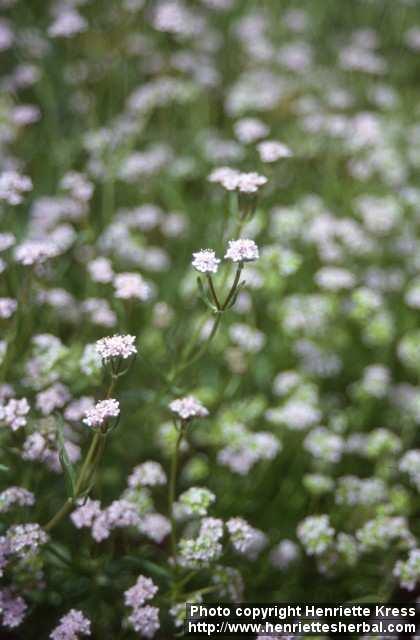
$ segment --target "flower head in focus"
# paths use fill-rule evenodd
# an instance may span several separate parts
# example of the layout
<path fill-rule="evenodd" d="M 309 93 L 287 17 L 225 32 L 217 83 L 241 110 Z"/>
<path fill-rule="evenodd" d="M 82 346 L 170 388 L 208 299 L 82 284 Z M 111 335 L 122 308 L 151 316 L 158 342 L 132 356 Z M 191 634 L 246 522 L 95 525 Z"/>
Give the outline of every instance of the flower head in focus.
<path fill-rule="evenodd" d="M 96 403 L 95 406 L 87 410 L 83 422 L 90 427 L 94 428 L 103 427 L 110 418 L 116 418 L 119 416 L 120 412 L 119 402 L 115 399 L 106 399 Z"/>
<path fill-rule="evenodd" d="M 96 350 L 102 360 L 107 361 L 116 358 L 126 359 L 137 354 L 137 349 L 135 345 L 135 336 L 127 334 L 126 335 L 116 334 L 115 335 L 102 338 L 96 342 Z"/>
<path fill-rule="evenodd" d="M 195 253 L 193 253 L 193 257 L 192 266 L 198 271 L 202 273 L 217 273 L 220 260 L 216 256 L 214 251 L 209 249 L 205 249 Z"/>
<path fill-rule="evenodd" d="M 229 259 L 233 262 L 248 262 L 257 260 L 259 257 L 259 252 L 258 247 L 254 241 L 249 239 L 238 239 L 229 241 L 229 245 L 225 255 L 225 259 Z"/>

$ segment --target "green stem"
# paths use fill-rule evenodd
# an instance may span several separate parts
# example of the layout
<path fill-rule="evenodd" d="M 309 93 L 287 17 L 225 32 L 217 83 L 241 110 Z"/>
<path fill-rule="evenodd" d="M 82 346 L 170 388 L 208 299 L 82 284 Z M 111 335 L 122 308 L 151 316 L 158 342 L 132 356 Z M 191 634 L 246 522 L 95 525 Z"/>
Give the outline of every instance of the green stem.
<path fill-rule="evenodd" d="M 210 290 L 214 301 L 218 310 L 220 310 L 220 305 L 214 286 L 212 278 L 210 274 L 207 274 L 207 278 Z"/>
<path fill-rule="evenodd" d="M 181 423 L 179 433 L 175 445 L 172 457 L 171 466 L 169 485 L 168 502 L 168 509 L 171 526 L 171 548 L 175 566 L 177 565 L 176 536 L 176 524 L 173 511 L 174 501 L 175 503 L 176 481 L 180 448 L 184 433 L 185 423 Z"/>
<path fill-rule="evenodd" d="M 88 484 L 98 466 L 104 450 L 105 444 L 105 436 L 99 432 L 96 432 L 93 437 L 90 446 L 79 473 L 76 483 L 74 493 L 74 497 L 68 498 L 59 510 L 48 522 L 44 527 L 45 531 L 49 532 L 67 515 Z M 112 394 L 118 378 L 118 373 L 113 373 L 106 397 L 108 400 Z"/>
<path fill-rule="evenodd" d="M 204 355 L 216 333 L 222 317 L 221 314 L 218 314 L 215 320 L 211 331 L 208 337 L 201 347 L 194 356 L 190 358 L 187 362 L 183 363 L 176 371 L 176 375 L 182 372 L 198 360 Z"/>
<path fill-rule="evenodd" d="M 48 532 L 58 524 L 61 520 L 63 518 L 68 514 L 71 509 L 73 505 L 73 499 L 68 497 L 68 500 L 64 503 L 60 509 L 51 519 L 44 527 L 44 531 Z"/>
<path fill-rule="evenodd" d="M 234 281 L 226 299 L 221 308 L 223 310 L 225 310 L 228 306 L 232 299 L 237 289 L 243 267 L 243 262 L 240 262 L 238 265 L 234 280 Z"/>

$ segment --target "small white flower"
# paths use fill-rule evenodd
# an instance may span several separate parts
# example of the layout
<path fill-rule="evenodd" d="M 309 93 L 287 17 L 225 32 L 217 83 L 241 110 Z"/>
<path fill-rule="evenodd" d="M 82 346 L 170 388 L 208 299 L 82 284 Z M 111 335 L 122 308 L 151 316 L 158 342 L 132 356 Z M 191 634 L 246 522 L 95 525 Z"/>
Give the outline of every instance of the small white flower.
<path fill-rule="evenodd" d="M 259 258 L 259 254 L 258 247 L 254 241 L 249 239 L 238 239 L 229 241 L 229 246 L 227 251 L 224 257 L 234 262 L 245 262 L 254 261 Z"/>
<path fill-rule="evenodd" d="M 202 250 L 193 254 L 193 258 L 192 265 L 196 270 L 202 273 L 217 273 L 218 267 L 219 262 L 220 264 L 220 259 L 216 258 L 215 251 L 207 249 L 206 250 Z"/>

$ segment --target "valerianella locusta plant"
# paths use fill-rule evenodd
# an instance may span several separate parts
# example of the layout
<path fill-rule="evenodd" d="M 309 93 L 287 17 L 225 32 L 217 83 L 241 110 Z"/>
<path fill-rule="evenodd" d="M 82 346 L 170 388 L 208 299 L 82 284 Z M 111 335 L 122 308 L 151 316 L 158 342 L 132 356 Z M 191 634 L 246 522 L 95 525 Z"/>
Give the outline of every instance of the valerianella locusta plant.
<path fill-rule="evenodd" d="M 419 523 L 420 457 L 420 138 L 419 105 L 420 3 L 413 0 L 335 2 L 207 0 L 36 1 L 0 0 L 0 581 L 0 637 L 39 640 L 175 638 L 189 631 L 186 605 L 317 602 L 333 605 L 353 602 L 414 605 L 420 596 Z M 277 635 L 253 619 L 253 638 Z M 279 637 L 301 638 L 301 630 L 281 629 Z M 386 630 L 369 630 L 355 635 L 382 638 Z M 223 631 L 207 628 L 202 635 L 223 637 Z"/>

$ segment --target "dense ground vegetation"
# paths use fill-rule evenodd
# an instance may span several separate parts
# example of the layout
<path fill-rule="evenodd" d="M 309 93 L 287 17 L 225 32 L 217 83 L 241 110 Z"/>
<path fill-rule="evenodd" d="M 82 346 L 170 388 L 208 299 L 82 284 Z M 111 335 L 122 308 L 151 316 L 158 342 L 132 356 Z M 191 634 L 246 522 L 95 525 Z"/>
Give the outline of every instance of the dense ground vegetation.
<path fill-rule="evenodd" d="M 420 303 L 420 8 L 417 0 L 190 0 L 0 0 L 0 621 L 2 638 L 67 640 L 87 636 L 100 640 L 142 637 L 171 638 L 181 633 L 186 601 L 330 602 L 416 599 L 420 573 L 419 525 L 420 455 L 420 330 L 418 322 Z"/>

